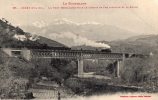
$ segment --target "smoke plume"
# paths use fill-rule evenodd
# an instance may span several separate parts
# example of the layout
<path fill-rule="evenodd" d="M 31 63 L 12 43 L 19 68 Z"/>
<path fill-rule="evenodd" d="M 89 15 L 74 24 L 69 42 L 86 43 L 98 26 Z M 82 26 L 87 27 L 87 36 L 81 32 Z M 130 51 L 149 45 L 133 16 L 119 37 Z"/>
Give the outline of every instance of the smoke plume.
<path fill-rule="evenodd" d="M 77 46 L 80 45 L 84 45 L 88 46 L 97 47 L 109 48 L 111 47 L 107 44 L 102 43 L 98 43 L 94 41 L 90 40 L 86 38 L 75 34 L 70 32 L 66 32 L 61 34 L 55 33 L 49 34 L 49 37 L 55 40 L 62 39 L 66 39 L 64 38 L 71 40 L 73 41 L 71 42 L 75 43 L 73 44 Z"/>

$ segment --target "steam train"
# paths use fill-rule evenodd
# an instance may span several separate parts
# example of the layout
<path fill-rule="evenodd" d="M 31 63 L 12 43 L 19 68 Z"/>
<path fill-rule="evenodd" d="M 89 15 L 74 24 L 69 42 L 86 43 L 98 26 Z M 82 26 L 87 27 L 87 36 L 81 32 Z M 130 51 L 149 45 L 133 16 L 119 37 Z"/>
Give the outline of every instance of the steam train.
<path fill-rule="evenodd" d="M 83 51 L 87 52 L 85 51 L 90 52 L 98 52 L 111 53 L 112 52 L 111 48 L 100 49 L 90 50 L 83 50 L 82 48 L 79 50 L 77 51 Z"/>
<path fill-rule="evenodd" d="M 83 49 L 81 48 L 76 50 L 68 47 L 50 47 L 46 45 L 42 46 L 32 46 L 34 47 L 30 46 L 27 46 L 27 48 L 37 49 L 46 50 L 59 50 L 70 51 L 83 52 L 100 52 L 111 53 L 112 52 L 111 48 L 107 48 L 101 49 L 102 48 L 94 49 L 95 48 L 91 49 Z M 20 48 L 21 48 L 21 47 L 20 46 Z"/>
<path fill-rule="evenodd" d="M 108 49 L 101 49 L 101 52 L 106 52 L 111 53 L 112 51 L 110 48 Z"/>

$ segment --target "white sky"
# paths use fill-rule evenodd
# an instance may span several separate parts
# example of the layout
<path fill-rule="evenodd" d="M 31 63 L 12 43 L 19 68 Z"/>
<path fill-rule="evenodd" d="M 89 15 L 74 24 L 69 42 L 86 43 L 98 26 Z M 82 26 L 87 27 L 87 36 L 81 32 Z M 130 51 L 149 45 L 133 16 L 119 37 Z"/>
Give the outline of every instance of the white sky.
<path fill-rule="evenodd" d="M 133 32 L 138 33 L 158 34 L 158 0 L 0 0 L 0 18 L 5 18 L 9 21 L 14 25 L 28 25 L 33 23 L 33 22 L 42 20 L 49 23 L 53 20 L 55 19 L 66 18 L 71 20 L 75 22 L 88 22 L 93 21 L 105 24 L 117 26 L 123 29 L 125 29 Z M 41 6 L 46 7 L 54 5 L 59 6 L 61 6 L 63 2 L 86 2 L 88 6 L 91 5 L 110 5 L 108 6 L 115 5 L 129 5 L 138 6 L 138 8 L 132 9 L 94 9 L 84 10 L 86 9 L 80 10 L 47 10 L 19 10 L 13 10 L 12 7 L 14 6 L 18 7 L 25 6 Z"/>

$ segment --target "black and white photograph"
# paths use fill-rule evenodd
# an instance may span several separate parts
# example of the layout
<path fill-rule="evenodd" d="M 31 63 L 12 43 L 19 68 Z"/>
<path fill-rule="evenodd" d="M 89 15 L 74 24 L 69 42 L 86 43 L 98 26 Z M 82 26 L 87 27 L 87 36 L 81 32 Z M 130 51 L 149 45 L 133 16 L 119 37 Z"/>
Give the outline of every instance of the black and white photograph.
<path fill-rule="evenodd" d="M 23 99 L 32 100 L 158 100 L 158 0 L 0 0 L 0 99 L 19 100 Z"/>

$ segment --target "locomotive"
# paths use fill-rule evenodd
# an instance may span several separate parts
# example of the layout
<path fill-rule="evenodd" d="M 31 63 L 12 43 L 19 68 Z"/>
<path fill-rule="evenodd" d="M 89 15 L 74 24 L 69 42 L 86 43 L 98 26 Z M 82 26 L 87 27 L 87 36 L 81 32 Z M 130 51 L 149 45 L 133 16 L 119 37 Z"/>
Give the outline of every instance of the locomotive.
<path fill-rule="evenodd" d="M 109 48 L 107 49 L 101 49 L 101 52 L 105 52 L 110 53 L 113 51 Z"/>

